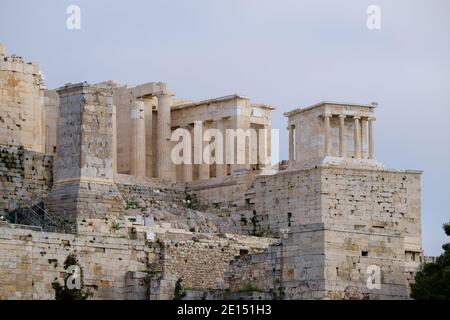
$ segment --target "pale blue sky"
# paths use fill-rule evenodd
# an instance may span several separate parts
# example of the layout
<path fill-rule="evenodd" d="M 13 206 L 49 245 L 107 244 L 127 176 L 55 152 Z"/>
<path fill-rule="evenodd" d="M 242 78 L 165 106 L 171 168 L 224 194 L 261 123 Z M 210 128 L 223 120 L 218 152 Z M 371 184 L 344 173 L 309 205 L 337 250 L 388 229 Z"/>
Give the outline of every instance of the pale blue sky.
<path fill-rule="evenodd" d="M 424 171 L 422 185 L 423 242 L 426 255 L 438 255 L 446 239 L 440 225 L 450 218 L 450 18 L 450 0 L 416 0 L 290 1 L 238 0 L 82 1 L 0 1 L 0 42 L 5 45 L 8 53 L 16 53 L 32 61 L 38 61 L 46 74 L 48 87 L 54 88 L 69 82 L 87 81 L 96 82 L 111 79 L 130 84 L 154 81 L 166 81 L 180 98 L 201 99 L 237 93 L 249 96 L 253 101 L 269 103 L 278 108 L 273 115 L 273 127 L 281 129 L 281 141 L 286 141 L 286 121 L 282 113 L 291 109 L 327 100 L 370 103 L 378 101 L 376 130 L 377 158 L 390 167 L 401 169 L 420 169 Z M 71 3 L 81 7 L 81 30 L 71 31 L 66 28 L 66 9 Z M 371 31 L 366 28 L 366 9 L 371 3 L 381 7 L 381 30 Z M 281 157 L 287 158 L 286 143 L 281 143 Z"/>

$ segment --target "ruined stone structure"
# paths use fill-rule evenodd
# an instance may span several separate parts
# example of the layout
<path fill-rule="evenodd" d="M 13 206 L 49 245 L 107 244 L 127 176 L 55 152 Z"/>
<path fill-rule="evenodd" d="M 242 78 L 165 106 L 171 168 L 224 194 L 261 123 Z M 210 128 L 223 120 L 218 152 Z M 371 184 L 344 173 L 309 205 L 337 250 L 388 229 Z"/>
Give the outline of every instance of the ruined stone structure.
<path fill-rule="evenodd" d="M 176 282 L 180 280 L 188 299 L 408 299 L 409 285 L 422 262 L 420 171 L 391 169 L 375 160 L 374 105 L 325 102 L 288 112 L 289 148 L 289 165 L 271 166 L 270 105 L 252 103 L 245 96 L 233 95 L 196 102 L 179 99 L 165 83 L 155 82 L 131 87 L 108 81 L 97 84 L 67 84 L 55 90 L 46 90 L 36 64 L 25 64 L 18 56 L 8 56 L 0 49 L 0 214 L 0 299 L 54 299 L 52 282 L 61 282 L 66 256 L 76 254 L 83 269 L 84 283 L 94 299 L 173 299 Z M 173 163 L 171 155 L 177 143 L 172 136 L 180 128 L 202 138 L 183 140 L 182 163 Z M 237 130 L 248 131 L 242 144 L 233 133 Z M 256 161 L 240 163 L 235 160 L 243 154 L 246 160 L 256 154 Z M 206 155 L 215 161 L 196 163 L 194 158 Z M 248 129 L 262 130 L 263 135 L 252 135 Z M 225 162 L 217 161 L 223 149 Z M 216 133 L 226 137 L 220 144 Z"/>
<path fill-rule="evenodd" d="M 41 153 L 45 151 L 45 129 L 44 92 L 46 88 L 43 83 L 43 79 L 36 63 L 24 63 L 23 59 L 15 55 L 7 56 L 4 50 L 0 45 L 0 77 L 1 89 L 0 112 L 0 143 L 3 145 L 22 146 L 27 149 Z"/>

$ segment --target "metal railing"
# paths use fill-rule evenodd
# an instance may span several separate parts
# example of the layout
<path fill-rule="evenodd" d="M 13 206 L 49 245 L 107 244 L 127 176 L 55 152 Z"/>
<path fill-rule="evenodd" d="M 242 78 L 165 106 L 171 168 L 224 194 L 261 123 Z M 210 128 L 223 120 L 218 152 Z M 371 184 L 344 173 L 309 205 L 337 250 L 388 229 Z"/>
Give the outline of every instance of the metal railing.
<path fill-rule="evenodd" d="M 39 227 L 44 231 L 49 232 L 74 233 L 75 229 L 74 224 L 67 221 L 55 215 L 48 212 L 44 207 L 42 201 L 37 203 L 29 205 L 21 203 L 18 208 L 13 211 L 9 213 L 10 220 L 12 220 L 14 224 L 23 225 L 27 225 Z"/>

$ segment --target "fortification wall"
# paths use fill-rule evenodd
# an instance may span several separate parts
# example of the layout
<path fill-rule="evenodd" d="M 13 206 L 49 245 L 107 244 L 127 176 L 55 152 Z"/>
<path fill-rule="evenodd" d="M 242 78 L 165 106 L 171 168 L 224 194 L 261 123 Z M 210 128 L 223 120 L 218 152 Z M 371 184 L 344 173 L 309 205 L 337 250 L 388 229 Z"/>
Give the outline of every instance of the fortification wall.
<path fill-rule="evenodd" d="M 0 299 L 54 299 L 53 282 L 58 281 L 62 284 L 62 276 L 64 272 L 63 264 L 70 252 L 76 254 L 83 271 L 86 288 L 93 292 L 93 299 L 127 299 L 128 290 L 126 281 L 128 272 L 146 272 L 149 264 L 159 264 L 160 250 L 157 245 L 146 245 L 146 242 L 121 238 L 108 237 L 37 232 L 13 229 L 0 225 Z M 142 295 L 141 300 L 146 298 Z M 137 291 L 135 287 L 133 291 Z"/>
<path fill-rule="evenodd" d="M 45 87 L 42 80 L 37 63 L 25 63 L 22 58 L 14 55 L 10 56 L 6 56 L 2 46 L 0 46 L 0 86 L 1 90 L 0 99 L 0 144 L 15 146 L 22 146 L 26 149 L 41 152 L 45 152 L 45 137 L 44 98 L 44 93 Z"/>
<path fill-rule="evenodd" d="M 173 299 L 176 280 L 181 279 L 183 288 L 193 289 L 203 295 L 216 291 L 222 295 L 230 289 L 228 269 L 233 260 L 248 254 L 260 254 L 277 241 L 273 239 L 227 235 L 209 235 L 194 233 L 175 233 L 158 234 L 158 241 L 132 240 L 122 237 L 95 235 L 76 235 L 40 232 L 25 230 L 13 229 L 7 224 L 0 224 L 0 299 L 54 299 L 53 281 L 62 283 L 64 274 L 64 262 L 69 254 L 74 253 L 77 257 L 83 272 L 83 278 L 86 289 L 92 293 L 91 299 Z"/>
<path fill-rule="evenodd" d="M 273 244 L 279 241 L 275 239 L 243 236 L 228 234 L 221 235 L 193 234 L 167 234 L 162 237 L 164 244 L 164 269 L 165 275 L 169 275 L 173 277 L 182 279 L 183 287 L 188 289 L 203 290 L 226 290 L 235 289 L 235 283 L 231 284 L 229 276 L 230 270 L 235 270 L 236 268 L 229 269 L 230 265 L 236 258 L 246 256 L 250 254 L 259 254 L 264 252 Z"/>
<path fill-rule="evenodd" d="M 275 233 L 279 230 L 285 230 L 289 232 L 288 240 L 284 241 L 283 264 L 283 280 L 286 284 L 286 297 L 290 298 L 375 299 L 403 299 L 409 297 L 409 284 L 419 269 L 422 255 L 420 221 L 420 172 L 408 171 L 320 167 L 316 169 L 288 171 L 273 176 L 259 177 L 254 184 L 256 213 L 268 216 L 267 230 Z M 377 289 L 370 289 L 367 284 L 369 266 L 375 266 L 380 272 L 381 287 Z"/>
<path fill-rule="evenodd" d="M 409 297 L 409 286 L 420 267 L 422 260 L 420 205 L 420 171 L 366 170 L 336 168 L 324 168 L 321 183 L 322 205 L 323 219 L 327 230 L 325 234 L 325 244 L 326 262 L 325 266 L 326 282 L 326 297 L 331 298 L 353 298 L 358 299 L 382 297 L 384 299 L 403 299 Z M 367 288 L 368 270 L 372 267 L 379 268 L 381 277 L 381 287 L 372 291 Z"/>
<path fill-rule="evenodd" d="M 323 168 L 321 179 L 321 196 L 322 218 L 325 223 L 331 226 L 340 225 L 351 230 L 389 232 L 394 232 L 404 237 L 405 245 L 411 251 L 421 252 L 421 220 L 420 216 L 421 200 L 420 171 L 380 170 L 341 168 Z"/>
<path fill-rule="evenodd" d="M 282 266 L 281 261 L 281 255 L 283 246 L 282 241 L 278 240 L 262 252 L 251 253 L 239 256 L 234 258 L 227 270 L 226 277 L 226 282 L 229 285 L 228 292 L 234 293 L 257 292 L 274 298 L 279 299 L 284 297 Z"/>
<path fill-rule="evenodd" d="M 56 90 L 46 90 L 44 94 L 44 98 L 45 122 L 45 137 L 46 145 L 45 152 L 51 154 L 56 153 L 57 139 L 57 128 L 59 120 L 59 96 Z"/>
<path fill-rule="evenodd" d="M 254 205 L 258 223 L 257 229 L 263 234 L 280 236 L 282 230 L 287 230 L 295 225 L 303 225 L 317 223 L 321 223 L 322 219 L 321 208 L 321 198 L 320 183 L 321 171 L 317 169 L 309 169 L 311 170 L 284 171 L 268 176 L 259 176 L 254 183 L 254 190 L 255 194 Z"/>
<path fill-rule="evenodd" d="M 325 230 L 325 298 L 334 299 L 409 299 L 409 283 L 410 277 L 409 272 L 405 272 L 407 264 L 405 256 L 404 241 L 403 236 L 388 232 L 368 232 L 349 230 L 343 230 L 338 227 Z M 417 263 L 414 272 L 418 271 L 421 263 Z"/>
<path fill-rule="evenodd" d="M 12 147 L 0 146 L 0 210 L 12 210 L 24 204 L 29 205 L 42 199 L 47 196 L 52 184 L 52 172 L 53 156 L 23 149 L 19 147 Z"/>
<path fill-rule="evenodd" d="M 409 284 L 420 267 L 422 251 L 421 246 L 420 213 L 420 171 L 402 171 L 387 169 L 322 167 L 303 170 L 289 170 L 270 176 L 259 176 L 239 190 L 237 184 L 196 191 L 197 198 L 203 209 L 213 211 L 218 209 L 207 205 L 209 201 L 219 201 L 228 197 L 227 192 L 232 192 L 234 203 L 246 203 L 247 207 L 234 206 L 232 202 L 218 202 L 237 216 L 246 211 L 253 211 L 252 227 L 262 235 L 284 237 L 280 260 L 281 270 L 280 278 L 285 289 L 282 294 L 287 298 L 294 299 L 332 298 L 345 299 L 403 299 L 409 297 Z M 263 284 L 265 279 L 271 279 L 263 271 L 260 276 L 249 275 L 251 269 L 262 270 L 250 257 L 237 261 L 234 275 L 238 274 L 238 285 L 247 279 L 262 286 L 262 290 L 268 290 L 268 286 Z M 368 272 L 370 265 L 379 268 L 381 276 L 381 288 L 371 289 L 367 287 Z M 256 259 L 267 259 L 266 253 Z M 252 193 L 252 202 L 245 200 Z M 246 234 L 242 227 L 239 232 Z"/>
<path fill-rule="evenodd" d="M 187 184 L 187 192 L 193 200 L 193 208 L 218 217 L 218 231 L 225 233 L 234 233 L 255 236 L 260 235 L 255 228 L 254 194 L 253 185 L 256 175 L 250 172 L 242 174 L 197 181 Z"/>

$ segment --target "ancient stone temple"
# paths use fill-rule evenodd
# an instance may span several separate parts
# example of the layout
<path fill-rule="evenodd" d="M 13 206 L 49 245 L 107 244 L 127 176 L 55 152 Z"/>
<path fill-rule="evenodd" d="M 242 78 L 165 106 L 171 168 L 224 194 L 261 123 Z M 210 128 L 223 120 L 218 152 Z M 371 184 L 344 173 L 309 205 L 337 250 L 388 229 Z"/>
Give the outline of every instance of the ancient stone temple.
<path fill-rule="evenodd" d="M 307 108 L 298 109 L 285 113 L 288 118 L 289 142 L 289 164 L 293 167 L 307 167 L 312 163 L 322 162 L 327 164 L 332 162 L 353 165 L 361 164 L 366 165 L 376 165 L 373 125 L 375 120 L 374 111 L 376 104 L 368 105 L 363 105 L 328 102 L 322 102 Z"/>
<path fill-rule="evenodd" d="M 63 284 L 64 262 L 69 254 L 76 255 L 83 270 L 84 282 L 93 299 L 172 299 L 180 279 L 187 299 L 408 299 L 410 284 L 422 262 L 420 171 L 392 169 L 376 160 L 374 132 L 376 104 L 360 104 L 325 102 L 287 112 L 289 161 L 287 165 L 270 163 L 273 156 L 270 117 L 275 108 L 236 94 L 199 101 L 188 101 L 177 96 L 164 82 L 151 82 L 132 87 L 114 82 L 66 84 L 55 90 L 47 90 L 37 64 L 24 63 L 22 57 L 8 56 L 2 46 L 0 52 L 0 262 L 0 299 L 54 299 L 53 282 Z"/>

